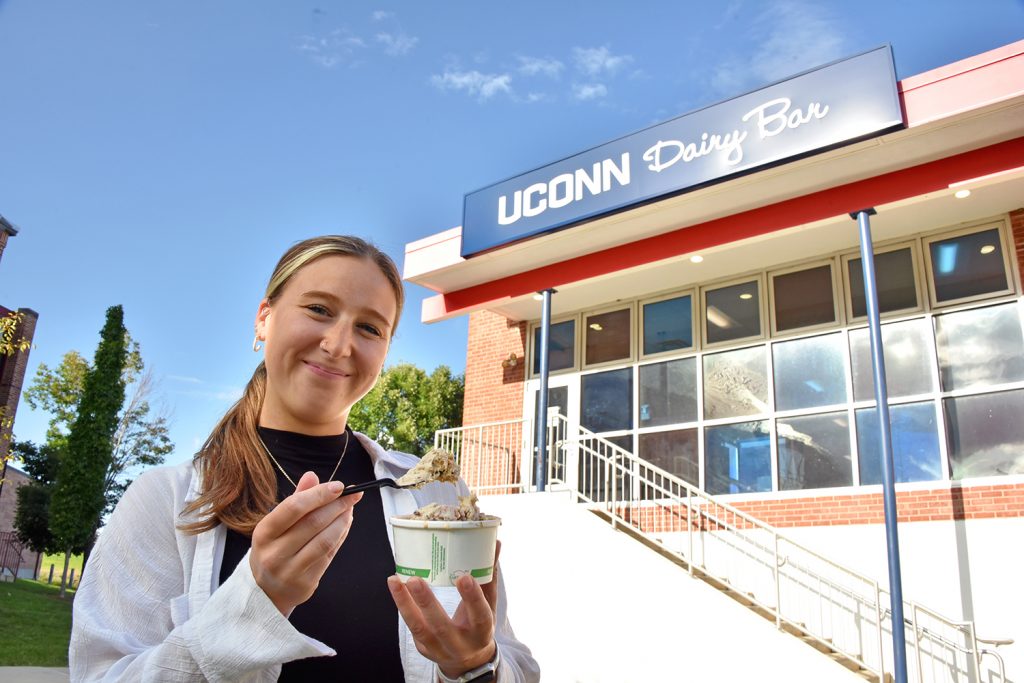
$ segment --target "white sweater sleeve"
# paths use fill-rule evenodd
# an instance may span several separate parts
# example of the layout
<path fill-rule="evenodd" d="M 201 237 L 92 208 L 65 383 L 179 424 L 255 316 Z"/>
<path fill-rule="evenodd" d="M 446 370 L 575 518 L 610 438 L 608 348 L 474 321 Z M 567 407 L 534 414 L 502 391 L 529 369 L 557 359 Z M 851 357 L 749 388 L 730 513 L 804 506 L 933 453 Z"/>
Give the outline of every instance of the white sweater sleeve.
<path fill-rule="evenodd" d="M 132 484 L 115 510 L 92 552 L 74 602 L 69 658 L 71 681 L 276 681 L 282 663 L 305 657 L 334 654 L 330 648 L 296 631 L 255 583 L 246 555 L 228 580 L 215 591 L 197 614 L 189 614 L 186 574 L 190 567 L 195 540 L 175 531 L 177 512 L 170 468 L 148 472 Z"/>

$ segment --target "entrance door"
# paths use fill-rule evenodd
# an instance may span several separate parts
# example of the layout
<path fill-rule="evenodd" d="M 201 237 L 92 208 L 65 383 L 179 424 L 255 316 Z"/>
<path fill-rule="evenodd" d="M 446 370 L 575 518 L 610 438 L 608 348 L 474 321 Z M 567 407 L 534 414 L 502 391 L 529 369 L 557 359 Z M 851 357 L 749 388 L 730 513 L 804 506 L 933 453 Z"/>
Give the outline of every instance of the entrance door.
<path fill-rule="evenodd" d="M 576 478 L 571 473 L 571 469 L 566 467 L 566 449 L 564 442 L 567 430 L 571 432 L 578 429 L 579 421 L 579 384 L 578 375 L 549 377 L 548 396 L 549 430 L 547 441 L 551 448 L 547 455 L 548 467 L 548 482 L 557 484 L 568 483 L 567 477 Z M 532 446 L 536 437 L 536 427 L 538 423 L 539 393 L 540 380 L 534 379 L 527 382 L 526 394 L 524 402 L 524 419 L 528 419 L 533 426 L 527 442 Z M 531 457 L 528 471 L 523 472 L 523 480 L 533 483 L 535 478 L 532 459 Z M 530 448 L 528 452 L 536 456 L 536 448 Z M 565 420 L 554 418 L 555 411 Z M 524 458 L 524 471 L 527 465 Z"/>

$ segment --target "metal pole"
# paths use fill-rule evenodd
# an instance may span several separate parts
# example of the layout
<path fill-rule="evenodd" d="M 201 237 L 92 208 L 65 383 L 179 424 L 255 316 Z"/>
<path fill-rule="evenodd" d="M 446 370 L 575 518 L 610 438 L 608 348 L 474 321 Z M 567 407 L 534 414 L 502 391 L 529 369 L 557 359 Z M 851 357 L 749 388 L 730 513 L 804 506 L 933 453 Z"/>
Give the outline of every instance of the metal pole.
<path fill-rule="evenodd" d="M 858 221 L 865 293 L 869 323 L 870 343 L 882 458 L 882 477 L 885 527 L 886 532 L 891 605 L 894 675 L 896 683 L 907 683 L 907 671 L 905 629 L 897 522 L 897 509 L 894 483 L 895 479 L 883 351 L 879 317 L 879 311 L 869 216 L 877 212 L 870 208 L 849 214 Z"/>
<path fill-rule="evenodd" d="M 550 330 L 551 296 L 554 290 L 549 288 L 540 292 L 542 299 L 541 331 L 539 347 L 536 351 L 539 355 L 540 387 L 538 394 L 535 445 L 536 456 L 534 464 L 536 489 L 540 491 L 545 491 L 547 476 L 547 421 L 548 399 L 549 359 L 549 340 Z"/>

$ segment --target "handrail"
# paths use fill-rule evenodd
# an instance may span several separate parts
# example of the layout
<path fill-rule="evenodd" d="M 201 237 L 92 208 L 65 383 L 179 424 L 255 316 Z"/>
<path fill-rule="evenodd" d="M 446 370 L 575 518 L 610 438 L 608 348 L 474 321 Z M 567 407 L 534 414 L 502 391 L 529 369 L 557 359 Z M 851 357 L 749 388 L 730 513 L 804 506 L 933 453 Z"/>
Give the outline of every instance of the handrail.
<path fill-rule="evenodd" d="M 563 414 L 554 413 L 548 420 L 548 481 L 551 487 L 569 489 L 577 500 L 605 514 L 613 527 L 624 524 L 665 552 L 678 556 L 693 575 L 695 568 L 769 613 L 780 629 L 789 625 L 883 680 L 892 660 L 890 593 L 876 582 L 822 555 L 771 526 L 582 427 L 573 427 Z M 512 420 L 438 431 L 434 443 L 455 453 L 471 488 L 481 493 L 494 491 L 517 492 L 531 490 L 533 441 L 531 420 Z M 981 660 L 986 654 L 996 659 L 998 682 L 1005 682 L 1002 657 L 992 649 L 979 647 L 979 643 L 997 646 L 1005 642 L 977 638 L 973 621 L 954 621 L 921 604 L 906 600 L 904 619 L 914 636 L 911 680 L 920 683 L 935 681 L 982 681 Z M 498 469 L 510 473 L 509 479 L 478 477 L 480 471 L 495 473 Z M 474 457 L 484 457 L 483 461 L 471 464 Z"/>

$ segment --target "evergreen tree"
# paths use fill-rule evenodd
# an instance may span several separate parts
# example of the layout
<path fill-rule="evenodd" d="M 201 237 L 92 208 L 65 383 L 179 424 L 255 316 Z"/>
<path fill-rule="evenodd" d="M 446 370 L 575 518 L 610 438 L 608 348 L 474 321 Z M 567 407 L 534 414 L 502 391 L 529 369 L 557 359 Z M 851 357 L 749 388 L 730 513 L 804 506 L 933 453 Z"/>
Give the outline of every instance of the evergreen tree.
<path fill-rule="evenodd" d="M 105 480 L 112 459 L 113 437 L 118 425 L 118 416 L 125 399 L 125 386 L 123 374 L 127 351 L 127 332 L 123 322 L 123 308 L 119 305 L 108 308 L 94 362 L 86 378 L 75 420 L 68 435 L 67 452 L 61 460 L 50 510 L 50 527 L 57 544 L 67 552 L 61 587 L 61 598 L 65 592 L 67 565 L 73 548 L 88 545 L 106 503 L 104 493 Z"/>

